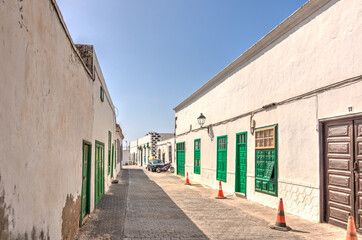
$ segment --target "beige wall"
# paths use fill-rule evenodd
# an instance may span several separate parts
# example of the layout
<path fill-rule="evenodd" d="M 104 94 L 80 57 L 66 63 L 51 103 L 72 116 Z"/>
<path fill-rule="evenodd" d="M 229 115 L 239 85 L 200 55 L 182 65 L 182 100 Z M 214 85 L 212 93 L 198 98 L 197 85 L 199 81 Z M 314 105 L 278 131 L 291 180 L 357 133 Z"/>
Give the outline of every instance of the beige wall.
<path fill-rule="evenodd" d="M 94 139 L 106 142 L 108 130 L 115 131 L 115 118 L 112 112 L 113 105 L 99 105 L 99 80 L 92 81 L 92 72 L 88 72 L 74 48 L 75 48 L 59 19 L 51 0 L 38 1 L 30 0 L 28 1 L 0 1 L 0 105 L 0 149 L 2 153 L 0 160 L 0 213 L 4 213 L 0 218 L 0 223 L 5 229 L 0 232 L 1 238 L 21 239 L 34 233 L 36 239 L 42 236 L 52 239 L 73 239 L 78 229 L 79 223 L 82 170 L 82 141 L 86 140 L 92 143 L 92 151 L 91 204 L 93 210 L 94 182 Z M 109 178 L 105 185 L 109 186 Z"/>
<path fill-rule="evenodd" d="M 256 122 L 256 127 L 278 124 L 279 149 L 278 168 L 279 197 L 283 197 L 287 211 L 314 221 L 319 221 L 319 164 L 318 121 L 322 118 L 351 114 L 362 113 L 361 94 L 362 85 L 361 81 L 312 94 L 303 99 L 283 103 L 283 101 L 307 92 L 361 75 L 362 63 L 362 15 L 362 3 L 357 0 L 331 1 L 249 60 L 230 72 L 221 80 L 180 108 L 176 107 L 177 126 L 176 133 L 178 142 L 186 141 L 186 171 L 190 174 L 191 180 L 199 181 L 216 188 L 216 136 L 228 135 L 227 178 L 224 188 L 227 192 L 235 192 L 235 149 L 236 133 L 248 131 L 247 198 L 272 207 L 277 207 L 278 198 L 261 193 L 255 192 L 255 155 L 254 136 L 250 134 L 250 114 L 246 113 L 253 111 L 257 112 L 253 118 Z M 201 137 L 201 175 L 193 174 L 193 140 Z M 201 112 L 206 116 L 205 126 L 218 123 L 213 128 L 215 138 L 212 142 L 205 129 L 198 131 L 197 118 Z M 260 110 L 263 106 L 273 102 L 282 102 L 277 106 L 267 110 Z M 219 123 L 243 114 L 247 115 L 231 122 Z M 353 106 L 353 112 L 348 112 L 348 106 Z M 193 131 L 189 132 L 191 123 Z M 279 29 L 285 28 L 282 24 Z"/>

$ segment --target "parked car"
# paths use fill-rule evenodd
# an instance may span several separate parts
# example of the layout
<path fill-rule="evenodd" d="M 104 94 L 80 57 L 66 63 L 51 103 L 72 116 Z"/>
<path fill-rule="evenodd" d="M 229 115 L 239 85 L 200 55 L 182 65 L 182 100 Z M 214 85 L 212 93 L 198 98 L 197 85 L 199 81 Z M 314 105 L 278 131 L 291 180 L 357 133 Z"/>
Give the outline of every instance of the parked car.
<path fill-rule="evenodd" d="M 164 166 L 164 162 L 162 160 L 158 159 L 153 159 L 155 160 L 150 160 L 147 165 L 147 168 L 149 171 L 152 170 L 152 172 L 155 172 L 157 168 L 162 168 Z"/>

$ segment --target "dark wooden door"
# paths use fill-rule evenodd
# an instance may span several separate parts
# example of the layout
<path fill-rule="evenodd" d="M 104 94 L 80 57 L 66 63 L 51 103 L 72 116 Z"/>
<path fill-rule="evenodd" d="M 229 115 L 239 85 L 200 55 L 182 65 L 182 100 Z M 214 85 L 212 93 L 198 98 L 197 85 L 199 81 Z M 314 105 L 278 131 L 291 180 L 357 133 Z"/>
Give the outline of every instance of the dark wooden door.
<path fill-rule="evenodd" d="M 326 197 L 326 218 L 327 222 L 346 228 L 349 215 L 354 216 L 357 228 L 361 233 L 362 229 L 362 177 L 359 175 L 362 170 L 362 120 L 356 120 L 344 121 L 329 123 L 325 124 L 325 156 L 327 169 L 326 180 L 327 184 Z"/>
<path fill-rule="evenodd" d="M 356 215 L 355 219 L 358 232 L 362 232 L 362 178 L 361 174 L 362 170 L 362 119 L 354 121 L 354 138 L 355 143 L 354 147 L 355 157 L 354 173 L 355 177 L 356 195 L 356 202 L 355 206 L 356 210 Z"/>

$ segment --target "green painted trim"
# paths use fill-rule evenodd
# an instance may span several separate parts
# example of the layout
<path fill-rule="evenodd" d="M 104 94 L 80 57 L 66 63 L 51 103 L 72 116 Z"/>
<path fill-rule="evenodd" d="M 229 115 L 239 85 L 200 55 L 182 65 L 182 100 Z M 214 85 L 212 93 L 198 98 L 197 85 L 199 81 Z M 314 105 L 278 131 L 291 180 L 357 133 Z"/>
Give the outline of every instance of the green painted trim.
<path fill-rule="evenodd" d="M 275 194 L 258 190 L 255 188 L 255 192 L 259 192 L 265 194 L 267 194 L 273 196 L 278 197 L 278 156 L 278 134 L 279 136 L 278 129 L 278 124 L 273 124 L 271 125 L 264 126 L 262 127 L 256 128 L 256 130 L 271 127 L 275 127 L 275 168 L 275 180 L 268 182 L 275 182 Z M 256 162 L 257 160 L 256 155 L 257 149 L 254 149 L 255 159 L 255 187 L 257 178 L 256 175 L 257 166 Z M 267 150 L 269 149 L 264 149 Z"/>
<path fill-rule="evenodd" d="M 82 142 L 82 153 L 83 151 L 82 160 L 82 173 L 81 180 L 82 184 L 81 191 L 81 200 L 80 219 L 79 226 L 82 226 L 83 218 L 82 213 L 83 203 L 82 198 L 83 200 L 83 177 L 84 159 L 84 146 L 87 145 L 89 146 L 89 150 L 88 161 L 89 168 L 87 174 L 89 178 L 88 180 L 87 189 L 89 194 L 87 197 L 87 202 L 88 208 L 86 208 L 86 215 L 89 214 L 90 214 L 90 208 L 91 182 L 91 166 L 92 146 L 91 142 L 84 140 Z"/>
<path fill-rule="evenodd" d="M 238 165 L 238 152 L 237 154 L 238 148 L 237 149 L 238 141 L 238 136 L 241 135 L 245 134 L 246 146 L 246 155 L 248 151 L 247 144 L 247 131 L 242 132 L 236 133 L 235 150 L 235 192 L 240 192 L 240 189 L 237 189 L 238 184 L 241 184 L 236 182 L 239 178 L 239 183 L 240 181 L 240 170 L 238 171 L 237 172 L 238 168 L 237 169 Z M 247 163 L 246 165 L 246 174 L 247 172 Z M 247 189 L 245 191 L 245 197 L 246 195 Z M 246 186 L 247 188 L 247 183 L 246 182 Z M 247 182 L 247 178 L 246 176 L 246 180 Z M 246 158 L 247 160 L 247 155 Z"/>
<path fill-rule="evenodd" d="M 220 180 L 224 182 L 228 181 L 227 180 L 227 151 L 228 140 L 227 135 L 222 135 L 217 137 L 217 150 L 216 154 L 218 155 L 218 151 L 223 151 L 225 151 L 226 153 L 226 164 L 225 175 L 225 179 L 219 178 L 218 176 L 219 168 L 218 170 L 218 165 L 217 163 L 216 166 L 217 166 L 216 173 L 216 180 Z M 219 150 L 219 140 L 221 138 L 226 138 L 226 148 L 225 150 L 221 150 L 221 149 Z M 216 155 L 217 160 L 216 158 L 217 162 L 218 163 L 218 159 Z"/>

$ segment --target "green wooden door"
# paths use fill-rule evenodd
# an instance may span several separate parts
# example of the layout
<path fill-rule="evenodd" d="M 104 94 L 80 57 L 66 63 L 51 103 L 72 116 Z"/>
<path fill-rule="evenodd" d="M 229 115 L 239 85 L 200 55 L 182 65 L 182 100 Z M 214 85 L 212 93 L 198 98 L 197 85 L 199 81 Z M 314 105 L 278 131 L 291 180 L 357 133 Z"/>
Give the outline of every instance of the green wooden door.
<path fill-rule="evenodd" d="M 221 181 L 226 182 L 227 164 L 227 136 L 221 136 L 217 137 L 217 174 L 216 179 Z"/>
<path fill-rule="evenodd" d="M 112 136 L 111 138 L 112 135 L 110 131 L 108 131 L 108 175 L 110 174 L 111 168 L 111 140 Z"/>
<path fill-rule="evenodd" d="M 81 212 L 80 225 L 81 225 L 84 218 L 89 212 L 90 214 L 90 188 L 91 162 L 91 144 L 87 142 L 83 141 L 83 158 L 82 165 L 83 163 L 82 172 L 82 195 L 81 200 L 82 198 L 81 207 Z"/>
<path fill-rule="evenodd" d="M 236 136 L 236 171 L 235 176 L 236 174 L 235 190 L 236 192 L 240 192 L 244 194 L 246 194 L 246 175 L 247 155 L 247 133 L 245 132 L 243 133 L 238 133 Z"/>
<path fill-rule="evenodd" d="M 177 143 L 176 147 L 177 155 L 177 160 L 176 158 L 177 164 L 177 174 L 183 176 L 185 176 L 185 142 L 181 142 L 183 143 Z"/>
<path fill-rule="evenodd" d="M 96 141 L 95 146 L 95 207 L 102 196 L 103 196 L 104 192 L 104 144 L 100 142 Z"/>
<path fill-rule="evenodd" d="M 200 174 L 200 157 L 201 143 L 200 139 L 196 139 L 194 142 L 194 173 L 199 174 Z"/>
<path fill-rule="evenodd" d="M 117 142 L 115 139 L 114 144 L 115 148 L 114 153 L 114 167 L 116 170 L 117 166 Z"/>
<path fill-rule="evenodd" d="M 114 156 L 114 146 L 112 143 L 112 155 L 111 170 L 111 178 L 113 178 L 113 170 Z"/>

